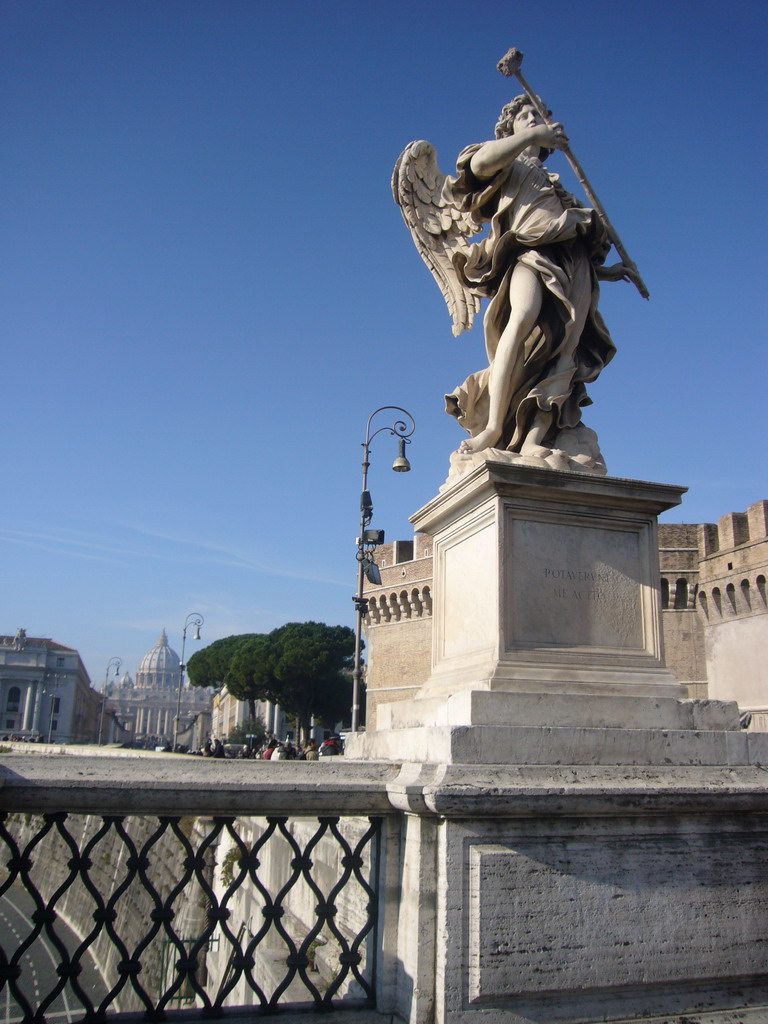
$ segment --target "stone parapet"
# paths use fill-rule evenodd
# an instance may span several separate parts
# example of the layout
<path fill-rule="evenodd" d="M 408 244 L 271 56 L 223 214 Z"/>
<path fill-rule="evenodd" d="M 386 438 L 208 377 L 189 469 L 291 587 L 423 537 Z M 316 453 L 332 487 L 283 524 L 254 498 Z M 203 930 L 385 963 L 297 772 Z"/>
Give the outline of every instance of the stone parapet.
<path fill-rule="evenodd" d="M 329 813 L 356 814 L 385 813 L 391 810 L 386 795 L 386 783 L 398 773 L 395 765 L 352 763 L 336 757 L 312 762 L 232 761 L 168 754 L 152 759 L 72 756 L 53 757 L 13 754 L 4 756 L 0 765 L 0 810 L 35 809 L 38 813 L 62 809 L 79 814 L 110 814 L 114 813 L 190 815 L 317 814 Z"/>
<path fill-rule="evenodd" d="M 768 892 L 768 776 L 761 766 L 675 766 L 352 763 L 341 757 L 331 764 L 207 762 L 191 758 L 119 759 L 9 754 L 0 763 L 0 809 L 32 815 L 45 811 L 151 815 L 325 814 L 386 815 L 379 856 L 376 1012 L 391 1024 L 596 1024 L 602 1022 L 692 1024 L 763 1024 L 768 1018 L 768 973 L 764 951 Z M 353 1013 L 337 1019 L 369 1023 L 370 1015 Z M 315 1019 L 308 1013 L 288 1014 L 285 1022 Z M 198 1009 L 174 1018 L 200 1018 Z"/>
<path fill-rule="evenodd" d="M 264 762 L 264 772 L 253 772 L 258 762 L 196 760 L 197 772 L 171 756 L 150 762 L 101 759 L 95 766 L 86 758 L 11 754 L 0 757 L 0 811 L 37 813 L 65 811 L 79 814 L 212 815 L 263 814 L 315 815 L 334 813 L 348 815 L 415 813 L 460 819 L 475 816 L 529 817 L 539 815 L 603 814 L 608 811 L 659 814 L 721 810 L 768 813 L 768 772 L 759 764 L 736 766 L 667 765 L 457 764 L 401 762 L 354 762 L 341 757 L 324 762 Z"/>

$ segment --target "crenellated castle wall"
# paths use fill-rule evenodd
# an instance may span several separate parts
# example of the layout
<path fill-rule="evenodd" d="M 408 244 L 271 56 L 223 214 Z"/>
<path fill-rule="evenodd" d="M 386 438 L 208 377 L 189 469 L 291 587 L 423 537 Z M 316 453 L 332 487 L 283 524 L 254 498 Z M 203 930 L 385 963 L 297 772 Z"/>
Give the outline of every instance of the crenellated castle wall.
<path fill-rule="evenodd" d="M 743 711 L 752 714 L 752 727 L 768 730 L 768 608 L 766 600 L 766 577 L 768 573 L 768 500 L 753 503 L 744 513 L 731 513 L 720 518 L 717 525 L 703 524 L 699 529 L 699 545 L 702 553 L 697 598 L 698 608 L 703 627 L 710 697 L 737 700 Z"/>
<path fill-rule="evenodd" d="M 374 557 L 380 569 L 382 582 L 380 586 L 366 585 L 365 592 L 368 599 L 368 611 L 365 622 L 367 644 L 368 678 L 366 716 L 368 722 L 375 723 L 376 705 L 414 697 L 418 689 L 427 679 L 431 670 L 432 636 L 432 539 L 425 535 L 416 535 L 412 541 L 396 541 L 377 548 Z"/>

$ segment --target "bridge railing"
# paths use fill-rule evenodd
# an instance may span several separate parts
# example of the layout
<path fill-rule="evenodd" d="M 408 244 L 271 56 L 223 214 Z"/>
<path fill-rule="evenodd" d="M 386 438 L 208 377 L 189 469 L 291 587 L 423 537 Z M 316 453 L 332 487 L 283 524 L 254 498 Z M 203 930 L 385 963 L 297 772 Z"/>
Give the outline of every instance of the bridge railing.
<path fill-rule="evenodd" d="M 0 993 L 9 1023 L 55 1020 L 94 1022 L 125 1014 L 153 1022 L 178 1015 L 218 1018 L 243 1012 L 325 1011 L 376 1007 L 382 951 L 380 911 L 388 845 L 398 826 L 385 788 L 398 767 L 355 763 L 226 762 L 170 756 L 152 761 L 77 757 L 9 756 L 0 793 L 0 911 L 13 925 L 0 936 Z"/>

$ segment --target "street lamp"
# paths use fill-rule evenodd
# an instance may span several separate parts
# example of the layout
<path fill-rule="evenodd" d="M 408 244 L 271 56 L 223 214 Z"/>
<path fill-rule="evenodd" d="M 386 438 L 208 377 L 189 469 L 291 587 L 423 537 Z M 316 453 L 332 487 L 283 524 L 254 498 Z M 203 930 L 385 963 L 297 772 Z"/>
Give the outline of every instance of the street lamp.
<path fill-rule="evenodd" d="M 118 657 L 112 657 L 108 662 L 106 667 L 105 680 L 99 727 L 98 740 L 98 746 L 102 745 L 103 726 L 110 668 L 114 665 L 115 669 L 114 674 L 115 678 L 119 676 L 119 671 L 122 665 L 122 660 Z"/>
<path fill-rule="evenodd" d="M 360 531 L 357 541 L 357 551 L 356 556 L 358 564 L 357 592 L 353 599 L 356 609 L 356 626 L 353 677 L 353 695 L 351 731 L 358 732 L 359 724 L 362 641 L 362 625 L 367 603 L 364 593 L 364 582 L 366 578 L 374 585 L 381 584 L 380 572 L 372 557 L 373 548 L 384 542 L 384 531 L 368 529 L 373 513 L 373 505 L 367 482 L 370 443 L 379 432 L 386 431 L 398 438 L 398 455 L 391 468 L 397 472 L 408 472 L 411 467 L 405 455 L 405 447 L 415 429 L 415 421 L 412 415 L 401 407 L 385 406 L 375 410 L 368 419 L 365 438 L 363 443 L 362 486 L 360 505 Z M 399 411 L 409 418 L 410 424 L 403 420 L 397 420 L 390 426 L 381 426 L 371 434 L 371 424 L 376 414 L 389 410 Z"/>
<path fill-rule="evenodd" d="M 194 612 L 187 616 L 184 624 L 182 638 L 182 646 L 180 666 L 180 675 L 177 704 L 177 712 L 174 725 L 174 733 L 172 751 L 177 751 L 181 700 L 184 677 L 185 665 L 184 661 L 187 631 L 190 625 L 195 625 L 195 633 L 193 639 L 200 640 L 200 626 L 205 622 L 203 617 L 200 613 Z"/>

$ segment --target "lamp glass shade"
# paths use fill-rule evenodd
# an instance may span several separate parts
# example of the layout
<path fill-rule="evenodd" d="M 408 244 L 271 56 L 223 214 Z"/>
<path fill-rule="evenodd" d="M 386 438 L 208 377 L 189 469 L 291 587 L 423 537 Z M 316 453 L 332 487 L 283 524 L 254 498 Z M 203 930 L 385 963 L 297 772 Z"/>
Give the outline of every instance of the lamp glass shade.
<path fill-rule="evenodd" d="M 406 438 L 400 438 L 398 455 L 394 462 L 393 461 L 392 469 L 397 472 L 406 472 L 410 471 L 411 467 L 409 462 L 405 455 Z"/>
<path fill-rule="evenodd" d="M 380 572 L 378 566 L 372 561 L 368 559 L 363 559 L 363 566 L 366 577 L 371 584 L 376 586 L 381 585 L 382 582 Z"/>

